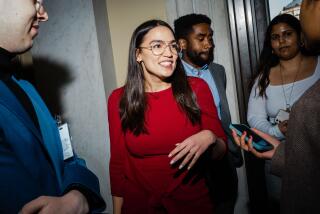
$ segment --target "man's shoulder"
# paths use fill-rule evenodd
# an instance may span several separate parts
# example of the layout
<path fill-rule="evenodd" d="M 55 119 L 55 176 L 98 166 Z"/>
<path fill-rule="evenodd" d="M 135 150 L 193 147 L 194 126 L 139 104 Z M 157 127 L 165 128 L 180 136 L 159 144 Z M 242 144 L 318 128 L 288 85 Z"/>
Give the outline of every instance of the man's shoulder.
<path fill-rule="evenodd" d="M 219 82 L 225 84 L 226 82 L 226 77 L 225 68 L 221 65 L 216 63 L 212 63 L 209 65 L 209 69 L 212 76 L 216 83 Z"/>
<path fill-rule="evenodd" d="M 295 109 L 299 109 L 299 111 L 303 109 L 304 112 L 306 108 L 311 110 L 312 109 L 319 106 L 320 100 L 320 80 L 319 80 L 309 88 L 301 97 L 295 104 L 294 107 Z"/>
<path fill-rule="evenodd" d="M 226 77 L 225 69 L 223 65 L 212 62 L 213 63 L 209 64 L 209 69 L 212 75 L 215 80 L 215 81 L 219 81 L 219 79 L 222 79 L 220 80 L 225 81 L 225 75 Z"/>
<path fill-rule="evenodd" d="M 223 65 L 216 63 L 213 62 L 209 64 L 209 68 L 211 71 L 211 69 L 215 71 L 225 72 L 225 69 Z"/>

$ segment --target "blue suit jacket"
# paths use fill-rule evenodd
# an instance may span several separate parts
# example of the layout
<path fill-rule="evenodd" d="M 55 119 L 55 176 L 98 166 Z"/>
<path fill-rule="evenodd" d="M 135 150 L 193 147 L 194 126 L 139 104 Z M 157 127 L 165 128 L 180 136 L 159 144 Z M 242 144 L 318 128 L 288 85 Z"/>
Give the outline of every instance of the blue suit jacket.
<path fill-rule="evenodd" d="M 78 189 L 84 192 L 90 204 L 92 210 L 104 210 L 105 204 L 99 193 L 99 183 L 97 177 L 90 171 L 86 167 L 84 161 L 75 156 L 71 160 L 65 161 L 63 159 L 62 147 L 56 123 L 39 95 L 32 85 L 26 81 L 22 80 L 18 81 L 14 79 L 22 89 L 26 92 L 32 103 L 36 113 L 40 128 L 40 132 L 36 127 L 30 117 L 15 96 L 1 80 L 0 83 L 0 213 L 16 213 L 27 203 L 41 195 L 60 196 L 71 189 Z"/>

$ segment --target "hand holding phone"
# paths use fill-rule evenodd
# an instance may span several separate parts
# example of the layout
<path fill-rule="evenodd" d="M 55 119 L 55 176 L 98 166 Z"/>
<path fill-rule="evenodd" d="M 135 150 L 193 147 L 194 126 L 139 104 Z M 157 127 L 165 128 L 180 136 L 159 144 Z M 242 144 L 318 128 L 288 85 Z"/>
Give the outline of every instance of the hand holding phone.
<path fill-rule="evenodd" d="M 254 148 L 255 149 L 260 152 L 263 152 L 268 151 L 273 149 L 273 145 L 268 142 L 262 138 L 254 132 L 247 126 L 243 124 L 230 124 L 229 128 L 235 130 L 238 136 L 242 136 L 243 132 L 246 131 L 247 135 L 245 139 L 246 143 L 248 141 L 250 136 L 252 136 L 252 144 Z"/>

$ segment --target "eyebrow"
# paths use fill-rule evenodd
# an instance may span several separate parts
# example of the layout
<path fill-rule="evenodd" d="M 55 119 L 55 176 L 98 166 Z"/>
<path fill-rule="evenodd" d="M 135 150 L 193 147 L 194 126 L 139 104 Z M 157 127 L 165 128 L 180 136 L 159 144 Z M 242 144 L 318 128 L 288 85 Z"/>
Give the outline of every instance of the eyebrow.
<path fill-rule="evenodd" d="M 280 32 L 282 35 L 282 33 L 291 32 L 295 32 L 295 30 L 291 29 L 287 29 Z M 271 33 L 271 35 L 278 35 L 278 33 Z"/>
<path fill-rule="evenodd" d="M 173 39 L 174 40 L 169 41 L 159 40 L 153 40 L 149 42 L 149 44 L 158 42 L 162 43 L 160 42 L 168 43 L 172 43 L 177 41 Z"/>
<path fill-rule="evenodd" d="M 203 36 L 203 37 L 207 36 L 207 34 L 206 33 L 202 33 L 200 32 L 196 34 L 197 38 L 199 36 Z M 213 36 L 213 31 L 210 31 L 208 35 L 209 35 L 209 36 Z"/>

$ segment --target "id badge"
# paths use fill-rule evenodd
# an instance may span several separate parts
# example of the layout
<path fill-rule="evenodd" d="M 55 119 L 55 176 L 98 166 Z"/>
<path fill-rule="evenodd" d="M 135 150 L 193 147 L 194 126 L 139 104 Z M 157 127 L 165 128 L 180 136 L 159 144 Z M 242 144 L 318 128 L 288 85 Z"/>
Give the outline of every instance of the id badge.
<path fill-rule="evenodd" d="M 74 156 L 71 142 L 71 138 L 69 132 L 68 124 L 66 122 L 58 127 L 61 141 L 63 150 L 63 154 L 64 160 L 65 160 Z"/>
<path fill-rule="evenodd" d="M 284 121 L 289 120 L 289 114 L 291 114 L 287 111 L 282 109 L 280 109 L 275 119 L 275 122 L 278 124 Z"/>

